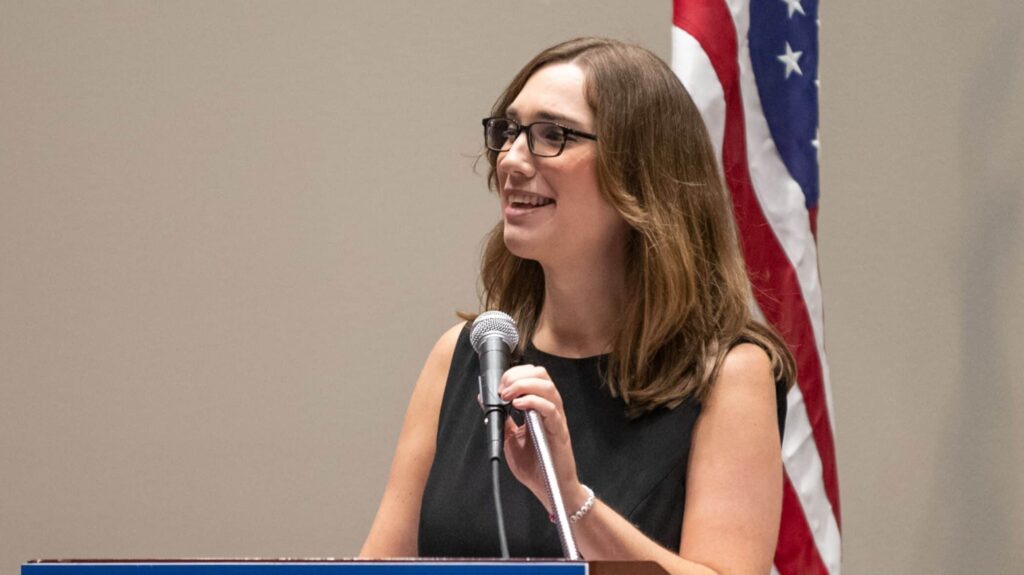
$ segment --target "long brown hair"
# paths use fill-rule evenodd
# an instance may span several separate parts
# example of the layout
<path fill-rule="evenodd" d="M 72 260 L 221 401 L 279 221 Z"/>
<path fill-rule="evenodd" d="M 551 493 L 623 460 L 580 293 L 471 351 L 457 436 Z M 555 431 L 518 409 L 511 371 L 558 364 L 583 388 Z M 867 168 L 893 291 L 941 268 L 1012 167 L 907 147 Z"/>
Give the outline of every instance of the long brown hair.
<path fill-rule="evenodd" d="M 772 329 L 751 319 L 751 290 L 738 242 L 729 195 L 721 179 L 707 132 L 697 109 L 681 83 L 665 63 L 645 48 L 609 39 L 579 37 L 544 50 L 520 70 L 493 106 L 491 116 L 503 116 L 534 72 L 549 64 L 573 62 L 585 72 L 585 98 L 595 117 L 597 174 L 601 193 L 630 226 L 626 275 L 627 297 L 620 328 L 613 341 L 605 377 L 611 393 L 623 399 L 631 416 L 662 407 L 674 408 L 688 398 L 704 401 L 728 351 L 739 342 L 750 341 L 768 352 L 776 380 L 792 385 L 796 367 L 788 348 Z M 512 255 L 503 242 L 503 224 L 499 222 L 486 239 L 481 270 L 483 309 L 501 309 L 516 318 L 523 346 L 532 339 L 544 299 L 544 275 L 539 263 Z M 490 188 L 497 190 L 496 152 L 488 152 Z"/>

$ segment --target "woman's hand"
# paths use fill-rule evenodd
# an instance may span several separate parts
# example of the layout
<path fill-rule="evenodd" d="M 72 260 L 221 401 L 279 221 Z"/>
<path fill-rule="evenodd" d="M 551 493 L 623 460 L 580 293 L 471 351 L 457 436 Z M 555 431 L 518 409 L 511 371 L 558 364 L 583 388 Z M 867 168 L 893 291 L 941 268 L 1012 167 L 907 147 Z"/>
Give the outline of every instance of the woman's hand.
<path fill-rule="evenodd" d="M 502 399 L 510 401 L 513 407 L 522 411 L 533 410 L 540 416 L 566 508 L 571 513 L 586 502 L 588 494 L 579 481 L 572 446 L 561 397 L 545 368 L 527 364 L 512 367 L 503 374 L 499 390 Z M 551 513 L 550 505 L 542 471 L 536 456 L 535 448 L 526 425 L 518 426 L 510 416 L 506 419 L 505 430 L 504 453 L 508 465 L 514 476 L 532 492 Z"/>

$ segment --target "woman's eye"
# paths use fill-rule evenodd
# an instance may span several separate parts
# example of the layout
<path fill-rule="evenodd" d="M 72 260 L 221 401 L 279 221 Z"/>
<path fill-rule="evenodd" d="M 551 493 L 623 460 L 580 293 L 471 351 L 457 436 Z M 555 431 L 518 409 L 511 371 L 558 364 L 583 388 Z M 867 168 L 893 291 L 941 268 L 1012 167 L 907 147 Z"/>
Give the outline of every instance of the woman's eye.
<path fill-rule="evenodd" d="M 557 144 L 562 142 L 565 138 L 564 132 L 559 127 L 552 125 L 548 126 L 543 126 L 540 132 L 540 137 L 547 142 Z"/>

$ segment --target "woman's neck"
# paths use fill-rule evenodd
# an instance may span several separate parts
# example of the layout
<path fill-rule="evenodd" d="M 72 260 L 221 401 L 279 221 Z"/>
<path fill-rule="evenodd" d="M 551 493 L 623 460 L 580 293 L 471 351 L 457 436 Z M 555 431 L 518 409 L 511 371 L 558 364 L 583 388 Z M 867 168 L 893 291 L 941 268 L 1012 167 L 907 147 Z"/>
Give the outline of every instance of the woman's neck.
<path fill-rule="evenodd" d="M 618 328 L 625 299 L 624 258 L 614 257 L 591 260 L 586 266 L 576 266 L 572 269 L 554 269 L 550 266 L 544 266 L 545 292 L 543 305 L 533 337 L 533 343 L 539 349 L 550 354 L 573 358 L 589 357 L 609 352 Z"/>

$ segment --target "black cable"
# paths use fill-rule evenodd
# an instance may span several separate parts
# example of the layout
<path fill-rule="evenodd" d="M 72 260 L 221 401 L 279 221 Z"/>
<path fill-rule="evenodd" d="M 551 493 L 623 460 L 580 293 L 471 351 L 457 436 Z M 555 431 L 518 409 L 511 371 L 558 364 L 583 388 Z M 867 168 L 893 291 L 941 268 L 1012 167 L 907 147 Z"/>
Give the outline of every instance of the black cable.
<path fill-rule="evenodd" d="M 501 499 L 500 480 L 499 471 L 500 473 L 500 459 L 492 459 L 492 476 L 493 494 L 496 512 L 498 529 L 502 558 L 507 559 L 510 557 L 509 553 L 504 521 Z"/>

